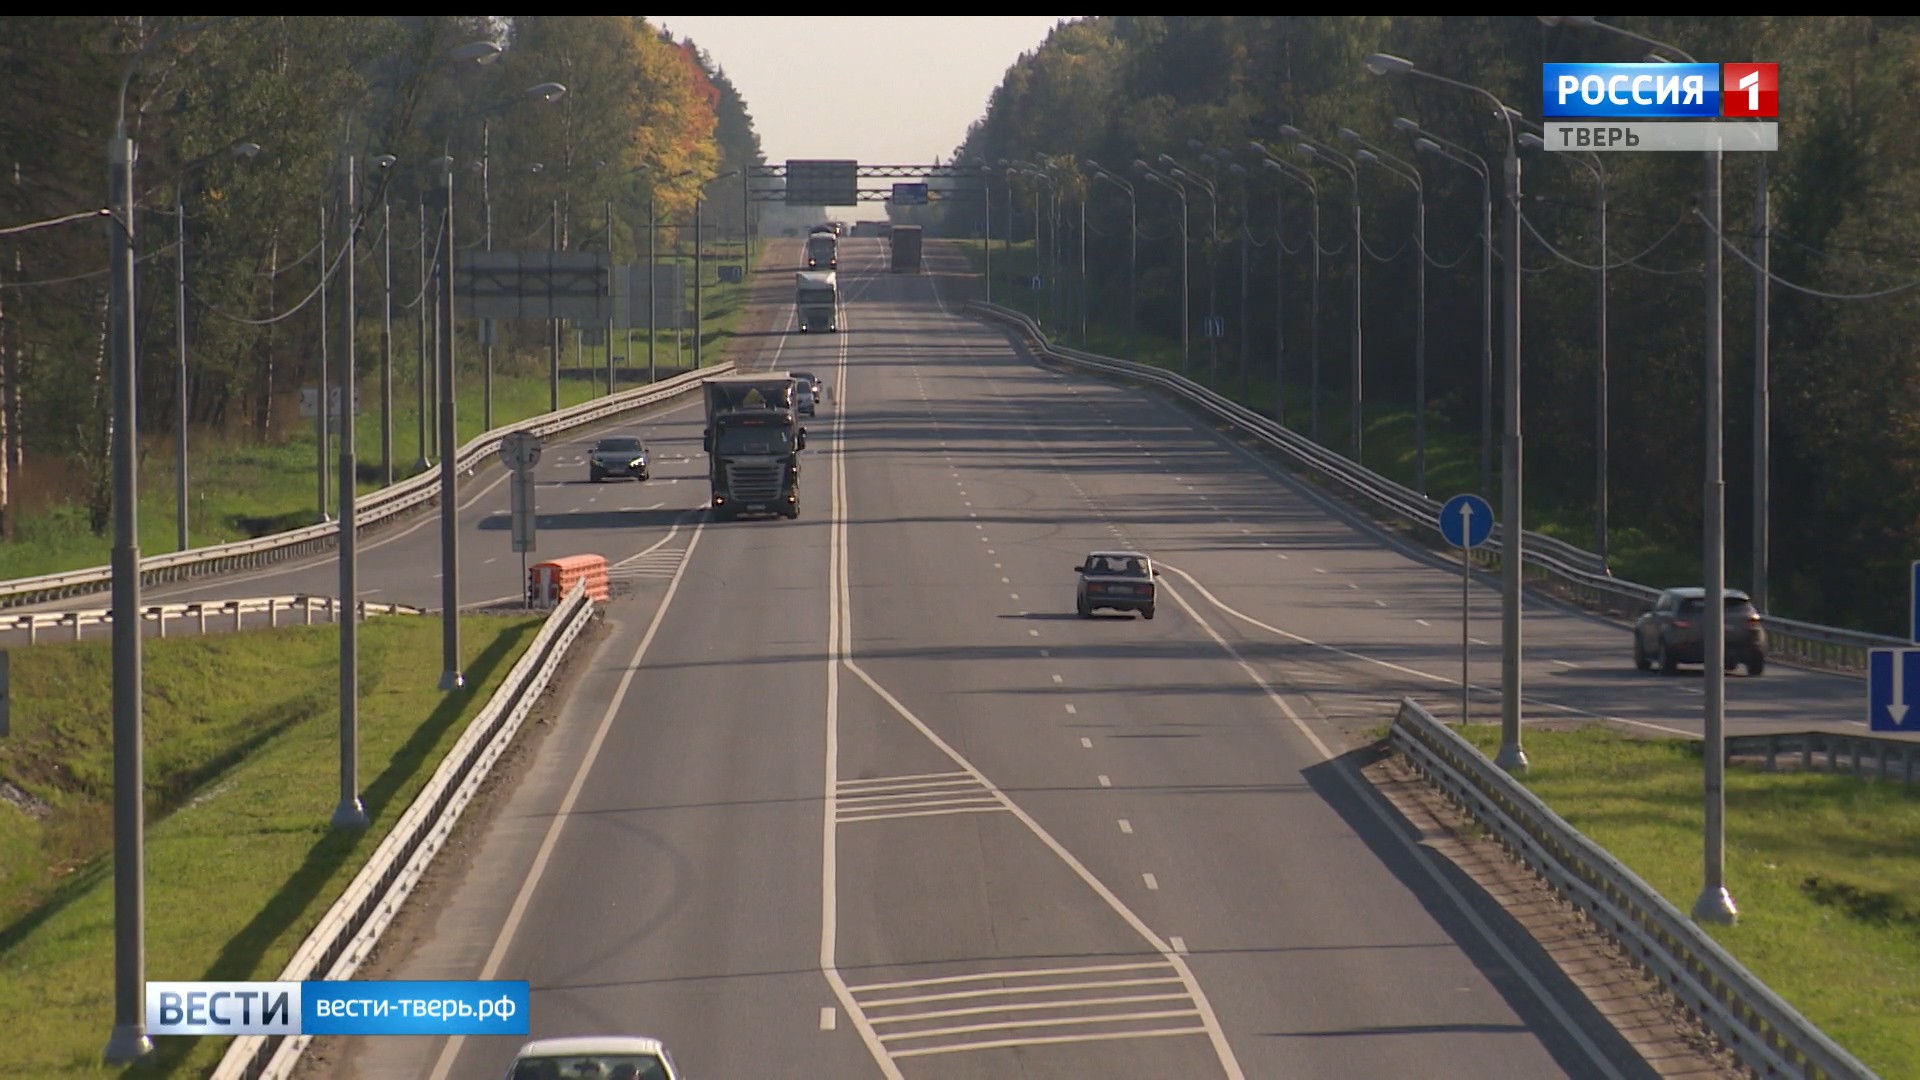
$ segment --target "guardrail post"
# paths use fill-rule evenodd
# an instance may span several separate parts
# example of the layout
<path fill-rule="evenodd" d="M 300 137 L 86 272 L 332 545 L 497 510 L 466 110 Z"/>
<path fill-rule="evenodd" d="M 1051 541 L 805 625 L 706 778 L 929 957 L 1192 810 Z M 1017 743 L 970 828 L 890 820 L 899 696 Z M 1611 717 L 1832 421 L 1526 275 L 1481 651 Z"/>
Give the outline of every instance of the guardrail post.
<path fill-rule="evenodd" d="M 310 596 L 302 596 L 300 599 L 304 609 L 305 619 L 305 625 L 310 626 L 313 624 L 313 598 Z"/>
<path fill-rule="evenodd" d="M 1765 769 L 1770 772 L 1777 771 L 1776 758 L 1779 747 L 1779 740 L 1777 735 L 1769 734 L 1765 737 L 1766 757 Z"/>
<path fill-rule="evenodd" d="M 80 619 L 78 612 L 67 614 L 66 618 L 70 620 L 73 628 L 73 640 L 78 641 L 82 636 Z"/>
<path fill-rule="evenodd" d="M 242 629 L 242 604 L 238 601 L 234 601 L 230 603 L 233 611 L 233 629 L 236 633 Z"/>
<path fill-rule="evenodd" d="M 269 629 L 277 628 L 277 598 L 268 598 L 267 603 L 267 612 L 269 619 Z"/>
<path fill-rule="evenodd" d="M 1827 768 L 1829 772 L 1838 773 L 1838 742 L 1836 738 L 1829 737 L 1822 740 L 1825 748 L 1827 757 Z"/>
<path fill-rule="evenodd" d="M 1914 782 L 1915 768 L 1915 744 L 1909 743 L 1902 749 L 1902 754 L 1904 769 L 1904 777 L 1903 782 L 1905 786 L 1911 787 Z"/>
<path fill-rule="evenodd" d="M 38 623 L 37 616 L 29 615 L 27 618 L 27 634 L 30 646 L 37 643 L 37 627 Z"/>
<path fill-rule="evenodd" d="M 198 619 L 198 632 L 204 636 L 206 632 L 206 608 L 204 603 L 192 605 Z"/>
<path fill-rule="evenodd" d="M 166 636 L 166 623 L 164 607 L 152 607 L 145 612 L 146 617 L 152 617 L 156 621 L 158 629 L 157 636 L 163 640 Z"/>
<path fill-rule="evenodd" d="M 1888 744 L 1881 742 L 1876 744 L 1877 779 L 1884 782 L 1889 778 L 1890 764 L 1888 757 Z"/>

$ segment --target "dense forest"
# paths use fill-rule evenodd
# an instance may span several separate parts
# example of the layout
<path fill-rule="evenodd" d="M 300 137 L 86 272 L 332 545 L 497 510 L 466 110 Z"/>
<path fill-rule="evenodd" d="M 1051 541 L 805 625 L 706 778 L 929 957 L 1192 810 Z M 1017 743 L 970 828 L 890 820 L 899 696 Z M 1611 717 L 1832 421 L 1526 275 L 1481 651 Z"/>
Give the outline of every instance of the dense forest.
<path fill-rule="evenodd" d="M 1311 182 L 1320 222 L 1321 441 L 1349 453 L 1354 197 L 1361 207 L 1363 388 L 1369 408 L 1413 408 L 1417 259 L 1426 259 L 1429 427 L 1453 431 L 1477 458 L 1481 420 L 1483 189 L 1473 154 L 1487 163 L 1498 205 L 1509 128 L 1482 96 L 1428 78 L 1372 76 L 1363 59 L 1377 52 L 1409 59 L 1422 71 L 1484 89 L 1519 113 L 1518 135 L 1541 120 L 1541 62 L 1646 60 L 1649 46 L 1603 29 L 1530 17 L 1121 17 L 1066 22 L 1012 66 L 952 160 L 987 179 L 995 237 L 1032 240 L 1036 201 L 1074 253 L 1083 202 L 1091 316 L 1097 329 L 1127 326 L 1130 205 L 1137 213 L 1138 315 L 1142 335 L 1180 338 L 1180 205 L 1169 179 L 1185 190 L 1189 207 L 1194 373 L 1266 410 L 1276 407 L 1270 372 L 1284 362 L 1286 422 L 1308 430 Z M 1780 63 L 1780 151 L 1724 155 L 1722 232 L 1728 585 L 1751 586 L 1760 168 L 1768 191 L 1771 611 L 1894 634 L 1905 626 L 1907 561 L 1920 556 L 1920 224 L 1920 93 L 1920 21 L 1910 17 L 1698 17 L 1614 19 L 1611 24 L 1706 60 Z M 1699 573 L 1704 479 L 1705 286 L 1700 153 L 1543 153 L 1523 148 L 1523 400 L 1529 518 L 1595 548 L 1598 373 L 1597 281 L 1606 266 L 1609 535 L 1617 552 L 1629 537 L 1670 554 L 1670 585 Z M 1494 429 L 1498 472 L 1502 215 L 1495 207 Z M 978 199 L 948 203 L 953 232 L 978 235 Z M 1419 149 L 1397 117 L 1457 146 L 1451 158 Z M 1211 271 L 1225 338 L 1202 340 Z M 1426 248 L 1416 243 L 1416 176 L 1425 195 Z M 1598 239 L 1597 180 L 1605 182 L 1605 250 Z M 1251 301 L 1239 309 L 1242 246 Z M 1285 311 L 1276 358 L 1276 301 Z M 1301 153 L 1302 140 L 1332 153 Z"/>
<path fill-rule="evenodd" d="M 698 46 L 634 16 L 222 17 L 0 16 L 0 73 L 14 103 L 0 117 L 0 403 L 0 517 L 10 534 L 17 517 L 68 499 L 84 502 L 96 533 L 109 525 L 106 241 L 98 208 L 106 202 L 106 148 L 121 108 L 138 151 L 135 177 L 140 429 L 144 454 L 164 453 L 179 396 L 174 371 L 176 233 L 184 230 L 192 360 L 187 402 L 194 427 L 273 441 L 295 422 L 298 389 L 318 375 L 322 277 L 338 275 L 347 218 L 358 233 L 358 358 L 364 374 L 380 363 L 384 231 L 391 222 L 398 353 L 413 354 L 421 238 L 438 236 L 439 212 L 427 209 L 446 157 L 453 158 L 455 248 L 465 252 L 491 241 L 499 249 L 605 249 L 610 239 L 622 262 L 645 249 L 649 199 L 660 222 L 686 225 L 701 181 L 761 160 L 759 141 L 739 94 Z M 503 324 L 504 362 L 543 351 L 544 324 Z M 715 196 L 710 221 L 739 233 L 740 199 Z M 344 161 L 353 158 L 360 198 L 344 206 Z M 337 338 L 341 313 L 326 316 Z"/>

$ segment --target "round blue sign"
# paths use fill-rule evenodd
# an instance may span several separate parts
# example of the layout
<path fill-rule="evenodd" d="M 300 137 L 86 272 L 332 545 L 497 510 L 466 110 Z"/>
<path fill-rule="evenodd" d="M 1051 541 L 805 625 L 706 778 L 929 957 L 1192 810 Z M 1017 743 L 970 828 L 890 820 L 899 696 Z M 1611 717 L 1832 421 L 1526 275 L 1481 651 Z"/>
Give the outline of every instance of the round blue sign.
<path fill-rule="evenodd" d="M 1445 540 L 1452 546 L 1467 548 L 1479 547 L 1489 538 L 1494 524 L 1492 508 L 1486 500 L 1475 494 L 1461 494 L 1453 497 L 1444 504 L 1439 514 L 1440 529 Z"/>

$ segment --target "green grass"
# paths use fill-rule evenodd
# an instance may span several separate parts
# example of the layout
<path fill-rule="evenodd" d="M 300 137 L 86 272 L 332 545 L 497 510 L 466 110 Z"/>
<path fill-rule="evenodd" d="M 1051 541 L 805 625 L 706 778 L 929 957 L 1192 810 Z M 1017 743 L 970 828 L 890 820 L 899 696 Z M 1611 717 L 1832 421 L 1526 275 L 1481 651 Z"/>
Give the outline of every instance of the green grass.
<path fill-rule="evenodd" d="M 190 545 L 197 547 L 260 536 L 312 524 L 317 519 L 318 455 L 312 419 L 292 421 L 273 442 L 197 429 L 189 433 Z M 107 565 L 111 552 L 111 526 L 103 536 L 91 532 L 82 500 L 69 496 L 29 505 L 18 515 L 14 540 L 0 544 L 0 580 Z M 171 437 L 147 439 L 140 474 L 139 540 L 143 557 L 177 550 L 174 451 Z M 547 412 L 551 406 L 546 353 L 510 360 L 497 350 L 493 394 L 493 423 L 498 427 Z M 393 452 L 396 480 L 412 474 L 420 453 L 415 358 L 402 348 L 395 355 Z M 710 366 L 722 360 L 744 311 L 747 286 L 710 282 L 703 285 L 703 358 Z M 605 346 L 577 349 L 571 331 L 562 331 L 560 406 L 564 408 L 604 394 Z M 355 443 L 361 492 L 378 489 L 381 479 L 379 393 L 376 375 L 363 383 Z M 482 375 L 464 370 L 456 396 L 457 444 L 486 431 Z M 661 331 L 655 350 L 660 378 L 687 371 L 692 362 L 692 333 L 682 333 L 678 356 L 673 332 Z M 618 369 L 621 388 L 644 384 L 647 372 L 646 334 L 636 333 L 629 362 Z M 337 448 L 329 448 L 328 512 L 337 512 Z M 462 342 L 463 365 L 479 358 L 478 347 Z M 628 352 L 625 331 L 614 331 L 616 355 Z"/>
<path fill-rule="evenodd" d="M 1006 285 L 1006 274 L 1033 274 L 1033 244 L 1016 241 L 1009 252 L 996 242 L 993 249 L 994 303 L 1024 312 L 1042 322 L 1054 341 L 1179 372 L 1181 364 L 1179 341 L 1147 334 L 1130 341 L 1124 324 L 1102 321 L 1096 313 L 1089 316 L 1084 346 L 1068 300 L 1062 299 L 1063 329 L 1052 328 L 1050 300 L 1046 291 Z M 1430 407 L 1427 414 L 1426 489 L 1437 500 L 1480 488 L 1479 426 L 1454 425 L 1439 409 Z M 1616 518 L 1610 524 L 1609 562 L 1617 577 L 1657 587 L 1694 582 L 1701 576 L 1699 551 L 1666 548 Z M 1409 487 L 1415 487 L 1415 417 L 1409 406 L 1374 401 L 1363 403 L 1362 461 L 1367 467 Z M 1527 528 L 1593 550 L 1592 508 L 1563 505 L 1548 488 L 1536 483 L 1527 489 Z M 1351 457 L 1351 404 L 1342 384 L 1346 372 L 1327 365 L 1323 368 L 1319 444 Z M 1243 390 L 1237 374 L 1238 344 L 1226 343 L 1219 357 L 1219 392 L 1267 416 L 1273 415 L 1274 381 L 1270 370 L 1256 370 Z M 1303 435 L 1310 433 L 1311 393 L 1305 371 L 1289 371 L 1285 397 L 1288 427 Z M 1194 337 L 1188 376 L 1207 385 L 1211 360 L 1205 340 Z M 965 253 L 978 273 L 984 258 L 978 241 L 954 245 Z M 1499 432 L 1495 431 L 1492 499 L 1499 499 Z"/>
<path fill-rule="evenodd" d="M 338 798 L 337 628 L 329 626 L 151 641 L 146 645 L 147 974 L 150 979 L 271 980 L 352 878 L 537 632 L 539 617 L 475 616 L 462 618 L 467 687 L 450 695 L 436 690 L 441 663 L 439 620 L 392 616 L 364 624 L 360 650 L 362 799 L 374 827 L 360 836 L 333 833 L 326 824 Z M 112 1072 L 98 1063 L 112 1019 L 113 937 L 111 846 L 110 644 L 81 642 L 15 651 L 13 735 L 0 743 L 0 772 L 42 802 L 39 819 L 0 803 L 0 1008 L 8 1019 L 0 1045 L 0 1075 L 12 1077 L 92 1076 Z M 151 1061 L 123 1075 L 201 1075 L 224 1051 L 223 1040 L 162 1039 Z"/>
<path fill-rule="evenodd" d="M 1764 771 L 1737 765 L 1726 771 L 1726 883 L 1741 914 L 1736 926 L 1708 928 L 1713 937 L 1745 966 L 1835 1040 L 1887 1079 L 1920 1077 L 1920 796 L 1896 783 L 1865 782 L 1842 775 Z M 1702 887 L 1702 764 L 1697 741 L 1636 739 L 1597 726 L 1571 731 L 1529 731 L 1527 786 L 1567 821 L 1632 869 L 1684 913 L 1690 911 Z M 1472 725 L 1461 732 L 1487 755 L 1498 750 L 1497 725 Z"/>

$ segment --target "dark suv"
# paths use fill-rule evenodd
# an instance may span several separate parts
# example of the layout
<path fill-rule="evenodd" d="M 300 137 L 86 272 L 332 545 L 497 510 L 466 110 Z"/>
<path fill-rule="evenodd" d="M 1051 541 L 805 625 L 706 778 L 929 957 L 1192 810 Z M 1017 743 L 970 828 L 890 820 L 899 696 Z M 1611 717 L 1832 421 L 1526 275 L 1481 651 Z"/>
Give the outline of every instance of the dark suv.
<path fill-rule="evenodd" d="M 1642 614 L 1634 625 L 1634 662 L 1641 671 L 1650 670 L 1657 664 L 1664 673 L 1673 674 L 1679 665 L 1704 663 L 1703 622 L 1705 589 L 1697 587 L 1668 589 L 1661 593 L 1651 609 Z M 1762 619 L 1745 592 L 1731 588 L 1724 590 L 1725 660 L 1728 670 L 1743 663 L 1749 676 L 1760 676 L 1764 670 L 1767 641 Z"/>

